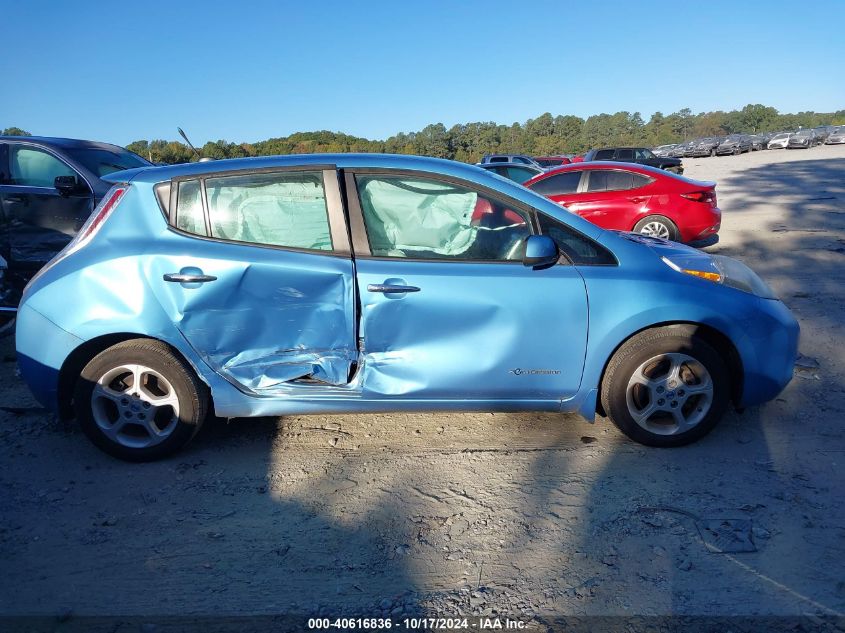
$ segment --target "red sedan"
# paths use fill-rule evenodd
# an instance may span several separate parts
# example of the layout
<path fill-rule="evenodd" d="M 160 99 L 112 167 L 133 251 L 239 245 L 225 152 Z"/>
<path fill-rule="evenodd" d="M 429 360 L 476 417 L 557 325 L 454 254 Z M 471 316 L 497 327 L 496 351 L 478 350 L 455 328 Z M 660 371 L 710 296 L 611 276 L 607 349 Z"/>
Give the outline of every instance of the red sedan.
<path fill-rule="evenodd" d="M 570 164 L 538 175 L 522 184 L 566 207 L 570 211 L 603 228 L 637 232 L 682 242 L 696 242 L 712 237 L 720 228 L 721 212 L 717 206 L 715 183 L 695 181 L 660 169 L 629 163 L 601 162 L 583 162 Z"/>

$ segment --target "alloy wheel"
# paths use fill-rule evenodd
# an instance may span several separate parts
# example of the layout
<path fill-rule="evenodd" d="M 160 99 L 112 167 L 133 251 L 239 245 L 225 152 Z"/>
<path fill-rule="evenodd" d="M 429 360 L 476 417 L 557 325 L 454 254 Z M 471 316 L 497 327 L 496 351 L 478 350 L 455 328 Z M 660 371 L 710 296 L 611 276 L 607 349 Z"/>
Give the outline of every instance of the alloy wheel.
<path fill-rule="evenodd" d="M 703 364 L 691 356 L 681 353 L 667 353 L 655 356 L 645 361 L 633 373 L 626 388 L 626 400 L 629 412 L 635 422 L 646 431 L 661 435 L 675 435 L 688 431 L 699 424 L 709 412 L 713 399 L 714 389 L 713 380 Z"/>
<path fill-rule="evenodd" d="M 126 364 L 114 368 L 102 375 L 95 385 L 91 397 L 91 405 L 94 421 L 106 436 L 114 442 L 130 448 L 146 448 L 162 443 L 173 433 L 179 421 L 179 401 L 173 386 L 162 374 L 146 366 L 138 364 Z"/>

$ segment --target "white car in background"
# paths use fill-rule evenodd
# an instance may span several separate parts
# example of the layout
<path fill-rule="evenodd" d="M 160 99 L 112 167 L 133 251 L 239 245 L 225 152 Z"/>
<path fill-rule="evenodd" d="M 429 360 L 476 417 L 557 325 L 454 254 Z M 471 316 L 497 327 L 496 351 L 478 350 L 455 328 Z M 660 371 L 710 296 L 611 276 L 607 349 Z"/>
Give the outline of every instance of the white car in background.
<path fill-rule="evenodd" d="M 767 145 L 768 149 L 783 149 L 787 147 L 789 139 L 792 135 L 791 133 L 779 133 L 772 138 Z"/>

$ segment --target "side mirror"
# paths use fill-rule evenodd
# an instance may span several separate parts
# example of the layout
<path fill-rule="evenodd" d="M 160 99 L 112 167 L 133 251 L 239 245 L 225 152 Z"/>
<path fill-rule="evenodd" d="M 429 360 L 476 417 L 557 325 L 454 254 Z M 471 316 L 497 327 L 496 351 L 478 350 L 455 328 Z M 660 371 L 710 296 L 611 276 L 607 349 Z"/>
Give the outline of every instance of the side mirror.
<path fill-rule="evenodd" d="M 62 196 L 67 196 L 75 192 L 79 189 L 79 184 L 76 176 L 70 175 L 65 176 L 57 176 L 54 181 L 54 186 Z"/>
<path fill-rule="evenodd" d="M 560 255 L 558 247 L 555 241 L 547 235 L 530 235 L 525 240 L 525 252 L 523 258 L 523 264 L 527 267 L 531 267 L 535 270 L 539 270 L 551 267 L 557 263 Z"/>

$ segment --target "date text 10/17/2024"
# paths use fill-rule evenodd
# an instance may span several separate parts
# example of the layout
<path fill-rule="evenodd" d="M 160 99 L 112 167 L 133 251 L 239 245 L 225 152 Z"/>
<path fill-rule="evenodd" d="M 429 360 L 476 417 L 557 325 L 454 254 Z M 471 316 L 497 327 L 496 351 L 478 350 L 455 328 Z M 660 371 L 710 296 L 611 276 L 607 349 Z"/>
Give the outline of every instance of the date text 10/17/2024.
<path fill-rule="evenodd" d="M 329 629 L 346 630 L 387 630 L 391 629 L 408 630 L 524 630 L 528 624 L 520 620 L 494 617 L 462 618 L 408 617 L 396 620 L 389 618 L 309 618 L 307 624 L 309 630 Z"/>

